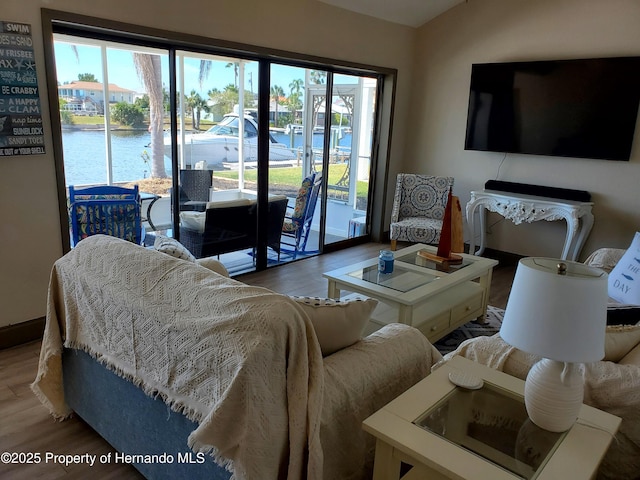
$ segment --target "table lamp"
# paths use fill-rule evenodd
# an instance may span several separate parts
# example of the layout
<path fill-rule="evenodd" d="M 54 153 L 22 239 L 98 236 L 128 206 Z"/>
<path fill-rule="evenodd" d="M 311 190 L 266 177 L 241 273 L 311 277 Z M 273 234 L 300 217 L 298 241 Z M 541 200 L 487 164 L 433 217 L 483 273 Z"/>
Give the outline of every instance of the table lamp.
<path fill-rule="evenodd" d="M 523 258 L 518 265 L 499 335 L 509 344 L 525 352 L 544 357 L 529 370 L 525 385 L 525 406 L 530 419 L 541 428 L 555 432 L 567 431 L 575 422 L 583 401 L 584 383 L 579 364 L 601 360 L 604 356 L 607 295 L 607 274 L 600 270 L 579 263 L 548 258 Z"/>

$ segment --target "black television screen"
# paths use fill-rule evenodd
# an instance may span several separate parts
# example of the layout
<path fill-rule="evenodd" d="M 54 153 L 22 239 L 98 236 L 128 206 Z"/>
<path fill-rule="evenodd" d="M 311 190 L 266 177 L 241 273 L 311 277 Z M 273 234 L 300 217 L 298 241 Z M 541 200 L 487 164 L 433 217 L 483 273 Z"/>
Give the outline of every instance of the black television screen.
<path fill-rule="evenodd" d="M 629 160 L 634 134 L 640 96 L 640 57 L 619 57 L 613 58 L 478 64 L 472 66 L 465 149 L 474 150 L 616 160 Z"/>

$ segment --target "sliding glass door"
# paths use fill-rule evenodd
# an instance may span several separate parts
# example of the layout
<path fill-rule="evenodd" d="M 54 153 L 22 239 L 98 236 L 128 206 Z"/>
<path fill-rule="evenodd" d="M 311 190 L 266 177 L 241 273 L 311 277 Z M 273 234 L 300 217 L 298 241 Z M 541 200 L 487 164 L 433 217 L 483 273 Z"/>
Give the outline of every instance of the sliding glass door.
<path fill-rule="evenodd" d="M 142 212 L 146 246 L 151 246 L 158 235 L 174 236 L 187 246 L 196 257 L 215 255 L 235 274 L 323 253 L 325 247 L 367 235 L 372 142 L 375 125 L 375 101 L 378 83 L 375 77 L 337 72 L 317 64 L 280 63 L 255 56 L 238 56 L 209 52 L 212 48 L 177 49 L 156 39 L 141 45 L 116 32 L 107 36 L 74 35 L 73 29 L 62 27 L 53 36 L 62 136 L 62 169 L 65 188 L 99 185 L 138 186 L 142 194 Z"/>

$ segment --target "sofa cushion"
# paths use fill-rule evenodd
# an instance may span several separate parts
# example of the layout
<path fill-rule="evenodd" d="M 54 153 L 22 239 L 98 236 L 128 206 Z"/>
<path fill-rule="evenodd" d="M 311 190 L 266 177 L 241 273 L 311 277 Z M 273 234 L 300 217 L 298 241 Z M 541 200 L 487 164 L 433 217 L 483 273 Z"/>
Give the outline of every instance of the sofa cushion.
<path fill-rule="evenodd" d="M 159 234 L 154 242 L 154 249 L 177 258 L 193 262 L 195 262 L 196 259 L 186 247 L 176 240 L 172 238 L 160 235 Z"/>
<path fill-rule="evenodd" d="M 354 298 L 346 300 L 339 300 L 316 297 L 298 296 L 291 296 L 292 299 L 298 303 L 309 317 L 314 327 L 321 349 L 323 356 L 328 356 L 359 341 L 362 337 L 363 331 L 370 317 L 378 302 L 374 299 L 364 298 Z"/>
<path fill-rule="evenodd" d="M 638 344 L 640 343 L 640 326 L 607 326 L 605 336 L 605 356 L 603 360 L 617 363 Z"/>
<path fill-rule="evenodd" d="M 638 344 L 617 363 L 623 365 L 631 365 L 640 366 L 640 344 Z"/>
<path fill-rule="evenodd" d="M 619 302 L 634 305 L 640 305 L 640 232 L 636 232 L 633 241 L 627 250 L 610 273 L 608 279 L 608 293 L 610 297 Z"/>

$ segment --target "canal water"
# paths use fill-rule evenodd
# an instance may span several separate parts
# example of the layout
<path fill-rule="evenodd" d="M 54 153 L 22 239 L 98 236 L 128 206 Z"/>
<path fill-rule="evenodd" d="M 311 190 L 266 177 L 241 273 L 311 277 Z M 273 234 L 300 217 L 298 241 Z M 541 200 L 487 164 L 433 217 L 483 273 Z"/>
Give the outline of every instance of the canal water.
<path fill-rule="evenodd" d="M 104 184 L 107 180 L 106 170 L 105 137 L 104 131 L 81 130 L 64 130 L 62 134 L 64 154 L 66 185 Z M 150 173 L 150 167 L 143 159 L 144 151 L 151 153 L 147 146 L 150 141 L 150 133 L 143 131 L 112 131 L 111 136 L 112 162 L 113 182 L 126 182 L 148 177 Z M 302 147 L 302 135 L 291 136 L 283 133 L 271 133 L 277 142 L 290 145 L 292 137 L 294 142 L 294 148 Z M 351 147 L 351 135 L 347 134 L 337 142 L 339 146 Z M 322 148 L 323 135 L 314 135 L 313 146 L 318 149 Z M 165 166 L 167 174 L 171 175 L 171 163 L 169 158 L 165 156 Z"/>

